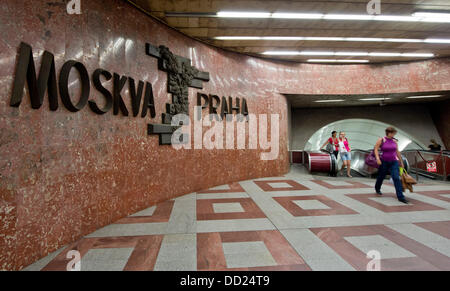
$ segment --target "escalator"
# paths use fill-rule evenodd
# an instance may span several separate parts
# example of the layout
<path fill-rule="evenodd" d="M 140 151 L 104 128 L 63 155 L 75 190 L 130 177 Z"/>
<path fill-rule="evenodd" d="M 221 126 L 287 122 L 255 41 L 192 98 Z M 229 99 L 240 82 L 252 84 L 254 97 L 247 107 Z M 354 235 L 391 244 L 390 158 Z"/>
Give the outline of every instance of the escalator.
<path fill-rule="evenodd" d="M 424 150 L 406 150 L 401 153 L 406 170 L 411 174 L 415 174 L 417 181 L 419 176 L 423 178 L 448 181 L 450 178 L 450 151 L 435 152 Z M 310 173 L 324 173 L 332 176 L 336 176 L 342 166 L 342 160 L 325 151 L 307 151 L 301 153 L 301 162 L 308 169 Z M 359 150 L 353 150 L 352 154 L 351 169 L 353 177 L 354 176 L 375 178 L 378 172 L 378 169 L 370 167 L 365 164 L 366 157 L 370 154 L 371 151 Z"/>
<path fill-rule="evenodd" d="M 449 173 L 450 167 L 450 151 L 441 151 L 441 152 L 422 150 L 408 150 L 401 153 L 406 156 L 411 166 L 410 172 L 416 174 L 417 178 L 420 174 L 420 176 L 435 180 L 437 179 L 447 181 L 450 177 Z"/>
<path fill-rule="evenodd" d="M 303 163 L 309 171 L 311 173 L 325 173 L 331 176 L 336 176 L 342 167 L 342 161 L 338 156 L 337 160 L 334 154 L 329 153 L 325 151 L 305 151 L 307 152 L 302 152 L 301 163 Z M 353 150 L 352 153 L 351 170 L 353 176 L 366 177 L 376 177 L 378 169 L 370 167 L 365 164 L 366 157 L 370 154 L 370 151 L 358 150 Z M 402 154 L 404 164 L 407 171 L 411 170 L 410 169 L 410 163 L 405 155 Z"/>
<path fill-rule="evenodd" d="M 369 156 L 371 151 L 359 150 L 353 150 L 352 153 L 351 169 L 359 174 L 360 176 L 365 177 L 376 177 L 377 173 L 378 173 L 378 169 L 370 167 L 365 163 L 367 156 Z M 410 171 L 410 164 L 408 160 L 405 155 L 402 154 L 403 161 L 406 171 Z M 341 167 L 342 165 L 342 161 L 340 165 Z"/>

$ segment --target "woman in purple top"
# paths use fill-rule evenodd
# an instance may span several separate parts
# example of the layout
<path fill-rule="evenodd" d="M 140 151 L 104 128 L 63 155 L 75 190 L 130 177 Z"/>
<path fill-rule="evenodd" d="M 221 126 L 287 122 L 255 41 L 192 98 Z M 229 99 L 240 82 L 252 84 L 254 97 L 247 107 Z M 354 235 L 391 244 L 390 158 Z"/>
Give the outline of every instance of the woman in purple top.
<path fill-rule="evenodd" d="M 378 195 L 382 195 L 381 191 L 381 187 L 384 180 L 389 171 L 394 182 L 395 187 L 398 200 L 406 204 L 408 203 L 403 194 L 403 188 L 399 173 L 399 166 L 404 167 L 403 160 L 401 155 L 398 149 L 398 145 L 394 137 L 398 131 L 392 127 L 388 127 L 386 130 L 386 137 L 380 138 L 377 142 L 375 146 L 374 153 L 376 157 L 378 165 L 380 165 L 378 173 L 377 181 L 375 187 L 376 192 Z M 383 151 L 382 152 L 382 156 L 380 158 L 379 150 Z"/>

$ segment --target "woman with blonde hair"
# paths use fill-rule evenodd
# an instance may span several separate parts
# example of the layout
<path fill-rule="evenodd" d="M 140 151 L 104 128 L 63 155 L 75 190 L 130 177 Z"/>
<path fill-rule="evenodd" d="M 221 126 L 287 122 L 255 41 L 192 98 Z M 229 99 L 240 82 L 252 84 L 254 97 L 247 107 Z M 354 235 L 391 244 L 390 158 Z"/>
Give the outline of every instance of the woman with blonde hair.
<path fill-rule="evenodd" d="M 347 138 L 345 132 L 340 132 L 338 141 L 339 149 L 339 153 L 343 162 L 342 169 L 341 167 L 341 172 L 343 171 L 346 166 L 347 169 L 347 176 L 352 179 L 351 172 L 351 149 Z"/>

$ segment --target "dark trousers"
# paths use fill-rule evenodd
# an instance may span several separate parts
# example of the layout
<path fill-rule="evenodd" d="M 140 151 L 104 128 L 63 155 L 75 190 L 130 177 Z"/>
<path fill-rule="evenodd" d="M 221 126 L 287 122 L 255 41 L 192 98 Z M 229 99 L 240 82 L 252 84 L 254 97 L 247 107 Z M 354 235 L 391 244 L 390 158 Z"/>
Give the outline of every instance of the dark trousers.
<path fill-rule="evenodd" d="M 337 166 L 337 162 L 339 151 L 333 151 L 333 153 L 332 153 L 336 158 L 336 168 Z M 335 177 L 337 177 L 337 173 L 333 172 L 334 173 L 330 173 L 330 176 Z"/>
<path fill-rule="evenodd" d="M 339 151 L 333 151 L 334 156 L 335 154 L 336 160 L 338 157 Z"/>
<path fill-rule="evenodd" d="M 383 182 L 386 177 L 386 175 L 390 172 L 393 180 L 396 191 L 396 196 L 397 194 L 398 199 L 404 199 L 402 181 L 401 183 L 399 172 L 399 162 L 397 161 L 385 162 L 387 161 L 382 161 L 382 165 L 380 167 L 378 171 L 378 175 L 375 187 L 376 192 L 380 192 Z"/>

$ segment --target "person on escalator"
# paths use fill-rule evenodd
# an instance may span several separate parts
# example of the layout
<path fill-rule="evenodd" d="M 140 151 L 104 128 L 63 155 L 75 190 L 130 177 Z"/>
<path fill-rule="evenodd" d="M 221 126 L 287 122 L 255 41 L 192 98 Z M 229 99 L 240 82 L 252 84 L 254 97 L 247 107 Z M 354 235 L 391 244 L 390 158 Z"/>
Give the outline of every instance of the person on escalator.
<path fill-rule="evenodd" d="M 325 142 L 321 148 L 322 151 L 324 147 L 327 146 L 327 151 L 329 150 L 331 154 L 331 152 L 335 155 L 336 159 L 338 158 L 339 148 L 339 143 L 337 137 L 337 133 L 338 132 L 334 131 L 332 132 L 332 136 Z"/>
<path fill-rule="evenodd" d="M 431 144 L 429 146 L 429 150 L 434 151 L 441 151 L 442 148 L 441 145 L 440 145 L 433 139 L 430 140 Z"/>
<path fill-rule="evenodd" d="M 397 140 L 395 138 L 397 131 L 394 127 L 388 127 L 386 130 L 386 137 L 378 139 L 374 149 L 374 153 L 379 167 L 377 180 L 375 186 L 376 193 L 382 196 L 381 187 L 386 176 L 390 171 L 394 184 L 398 200 L 403 203 L 408 204 L 408 202 L 403 194 L 403 188 L 400 176 L 399 166 L 404 168 L 403 160 L 400 152 L 399 152 Z M 380 158 L 380 149 L 382 151 L 382 155 Z"/>
<path fill-rule="evenodd" d="M 347 176 L 352 179 L 351 172 L 351 149 L 347 138 L 345 132 L 340 132 L 338 141 L 339 149 L 339 153 L 341 157 L 343 164 L 341 170 L 341 174 L 345 167 L 346 169 L 347 167 Z"/>

